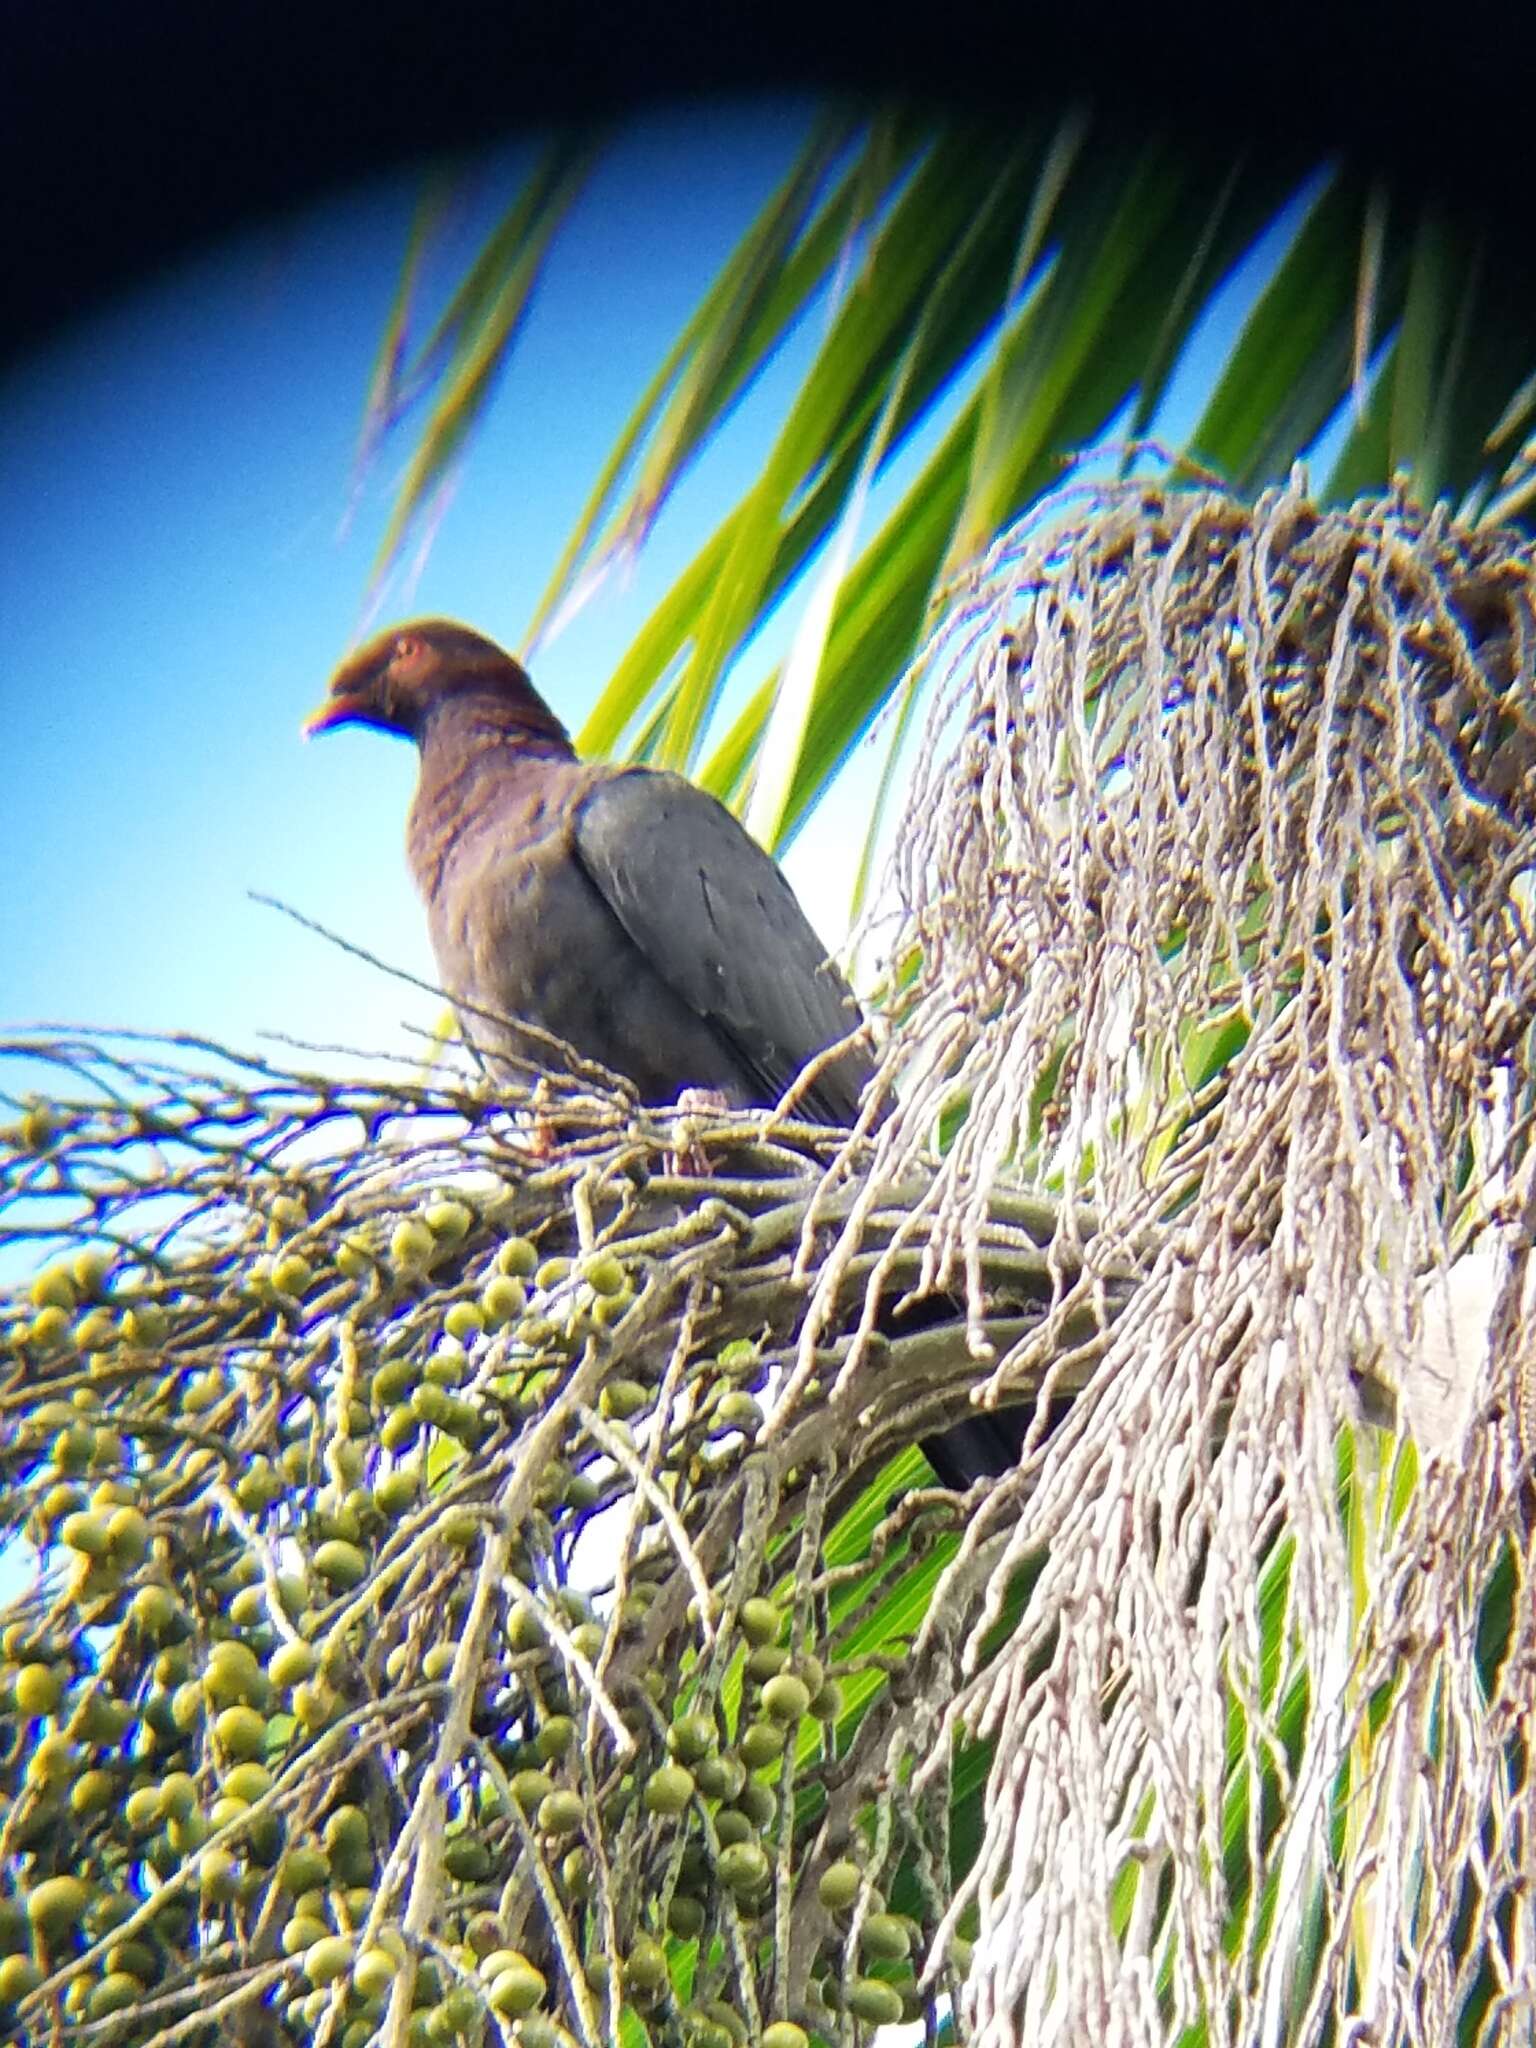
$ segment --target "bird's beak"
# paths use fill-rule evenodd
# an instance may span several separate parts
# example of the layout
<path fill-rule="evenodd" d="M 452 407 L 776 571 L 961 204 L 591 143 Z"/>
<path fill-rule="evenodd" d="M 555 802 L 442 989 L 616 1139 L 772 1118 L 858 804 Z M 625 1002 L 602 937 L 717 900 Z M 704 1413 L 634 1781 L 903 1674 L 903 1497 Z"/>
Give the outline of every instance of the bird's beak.
<path fill-rule="evenodd" d="M 342 693 L 332 696 L 305 719 L 301 728 L 302 737 L 308 739 L 358 718 L 365 708 L 362 700 Z"/>

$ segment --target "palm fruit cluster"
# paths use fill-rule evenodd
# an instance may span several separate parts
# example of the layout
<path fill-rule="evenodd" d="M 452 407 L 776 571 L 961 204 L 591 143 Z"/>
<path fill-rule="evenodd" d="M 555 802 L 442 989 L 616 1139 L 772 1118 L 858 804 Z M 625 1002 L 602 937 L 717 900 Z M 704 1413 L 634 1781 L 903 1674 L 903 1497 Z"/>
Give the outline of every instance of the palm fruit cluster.
<path fill-rule="evenodd" d="M 216 2005 L 224 2028 L 260 2006 L 279 2041 L 362 2048 L 389 2022 L 409 2044 L 596 2042 L 638 2022 L 649 2038 L 699 2048 L 846 2042 L 952 1994 L 965 1944 L 937 1932 L 953 1890 L 946 1803 L 909 1795 L 912 1587 L 955 1543 L 945 1515 L 847 1506 L 824 1421 L 776 1446 L 767 1391 L 798 1309 L 784 1287 L 794 1240 L 751 1220 L 804 1196 L 815 1154 L 761 1156 L 727 1132 L 713 1176 L 687 1184 L 660 1137 L 641 1148 L 596 1120 L 550 1162 L 518 1125 L 430 1091 L 352 1095 L 266 1070 L 88 1103 L 31 1104 L 6 1134 L 3 1168 L 32 1262 L 0 1296 L 0 1448 L 11 1555 L 31 1572 L 0 1618 L 0 2036 L 99 2026 L 90 2038 L 145 2044 Z M 334 1143 L 336 1119 L 359 1119 L 389 1147 Z"/>

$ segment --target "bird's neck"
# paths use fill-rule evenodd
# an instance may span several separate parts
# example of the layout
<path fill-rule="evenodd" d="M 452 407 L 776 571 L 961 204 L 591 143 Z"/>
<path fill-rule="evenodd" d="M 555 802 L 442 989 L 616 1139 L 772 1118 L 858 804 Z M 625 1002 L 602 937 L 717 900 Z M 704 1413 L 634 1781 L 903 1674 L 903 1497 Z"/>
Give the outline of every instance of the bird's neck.
<path fill-rule="evenodd" d="M 419 736 L 420 776 L 407 827 L 408 858 L 419 887 L 429 900 L 437 893 L 456 847 L 471 837 L 480 818 L 492 808 L 506 805 L 520 784 L 537 782 L 550 763 L 574 761 L 574 749 L 551 713 L 546 720 L 530 709 L 510 706 L 492 696 L 462 695 L 440 701 Z"/>

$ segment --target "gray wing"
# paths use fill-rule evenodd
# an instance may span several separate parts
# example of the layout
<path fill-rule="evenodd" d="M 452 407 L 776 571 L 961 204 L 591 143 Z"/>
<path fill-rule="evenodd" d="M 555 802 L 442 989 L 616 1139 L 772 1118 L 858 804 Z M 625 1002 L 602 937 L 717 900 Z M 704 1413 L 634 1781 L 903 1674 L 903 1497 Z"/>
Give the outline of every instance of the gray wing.
<path fill-rule="evenodd" d="M 603 780 L 582 800 L 573 838 L 579 862 L 657 975 L 730 1045 L 767 1105 L 777 1100 L 811 1057 L 847 1034 L 859 1022 L 859 1008 L 775 863 L 716 799 L 676 775 L 637 767 Z M 852 1122 L 871 1063 L 860 1049 L 842 1057 L 805 1097 L 806 1111 L 832 1124 Z"/>

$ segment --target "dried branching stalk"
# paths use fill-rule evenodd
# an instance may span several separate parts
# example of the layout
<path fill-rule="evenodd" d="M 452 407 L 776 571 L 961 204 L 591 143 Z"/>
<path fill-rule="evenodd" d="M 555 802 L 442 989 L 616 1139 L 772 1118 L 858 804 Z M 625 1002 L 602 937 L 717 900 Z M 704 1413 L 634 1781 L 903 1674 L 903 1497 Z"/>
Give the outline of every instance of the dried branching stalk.
<path fill-rule="evenodd" d="M 1523 1723 L 1535 1701 L 1522 1489 L 1530 1455 L 1532 867 L 1536 859 L 1536 568 L 1521 536 L 1467 530 L 1394 500 L 1322 513 L 1295 482 L 1248 509 L 1212 491 L 1094 490 L 1006 540 L 979 570 L 925 656 L 937 685 L 893 876 L 914 975 L 891 1053 L 907 1080 L 873 1175 L 899 1178 L 957 1097 L 969 1105 L 906 1242 L 936 1286 L 967 1280 L 982 1337 L 981 1235 L 998 1178 L 1059 1195 L 1057 1309 L 996 1359 L 987 1394 L 1050 1372 L 1061 1319 L 1092 1300 L 1096 1272 L 1137 1261 L 1146 1274 L 1063 1430 L 975 1516 L 953 1572 L 1004 1526 L 984 1618 L 1027 1560 L 1040 1564 L 1022 1627 L 983 1669 L 983 1618 L 964 1645 L 969 1668 L 923 1770 L 944 1771 L 955 1727 L 997 1743 L 984 1844 L 949 1913 L 979 1912 L 978 1960 L 962 2008 L 976 2042 L 1213 2042 L 1526 2040 L 1535 1983 L 1528 1881 L 1533 1788 Z M 1367 1368 L 1398 1394 L 1419 1441 L 1371 1426 L 1359 1401 Z M 1460 1303 L 1460 1356 L 1444 1357 L 1448 1304 Z M 1484 1297 L 1470 1324 L 1462 1279 L 1477 1275 Z M 1082 1242 L 1078 1197 L 1092 1196 L 1094 1236 Z M 1459 1382 L 1426 1386 L 1432 1356 Z M 805 1343 L 836 1316 L 819 1301 Z"/>

